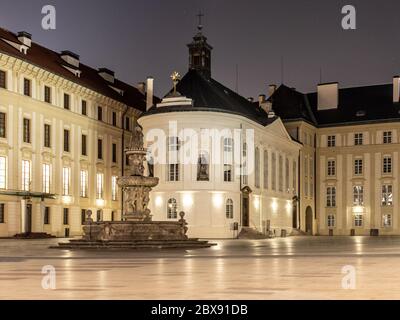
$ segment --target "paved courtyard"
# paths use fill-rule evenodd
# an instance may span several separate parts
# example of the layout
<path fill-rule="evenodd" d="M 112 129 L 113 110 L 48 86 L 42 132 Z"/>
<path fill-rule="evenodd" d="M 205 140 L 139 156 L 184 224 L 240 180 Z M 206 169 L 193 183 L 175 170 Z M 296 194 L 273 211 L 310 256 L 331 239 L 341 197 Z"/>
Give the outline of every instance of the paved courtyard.
<path fill-rule="evenodd" d="M 209 249 L 189 251 L 114 251 L 110 252 L 92 251 L 62 251 L 47 248 L 61 240 L 0 240 L 0 299 L 217 299 L 400 299 L 400 237 L 382 237 L 378 238 L 358 237 L 340 237 L 336 238 L 320 237 L 293 237 L 284 239 L 262 240 L 214 241 L 219 245 Z M 41 272 L 44 265 L 53 265 L 56 271 L 56 290 L 44 290 L 41 285 L 43 276 Z M 356 269 L 356 290 L 342 290 L 342 268 L 348 264 Z"/>

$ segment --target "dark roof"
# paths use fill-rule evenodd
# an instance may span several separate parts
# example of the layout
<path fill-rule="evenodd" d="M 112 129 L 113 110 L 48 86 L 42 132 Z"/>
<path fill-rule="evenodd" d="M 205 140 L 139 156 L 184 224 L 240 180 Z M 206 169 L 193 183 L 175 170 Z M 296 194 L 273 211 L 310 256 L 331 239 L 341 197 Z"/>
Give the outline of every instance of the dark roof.
<path fill-rule="evenodd" d="M 318 101 L 317 92 L 306 94 L 300 93 L 283 85 L 270 97 L 275 113 L 285 121 L 301 119 L 320 127 L 327 126 L 345 125 L 389 121 L 400 121 L 400 103 L 393 103 L 393 84 L 385 84 L 383 85 L 377 85 L 339 89 L 338 96 L 339 105 L 337 109 L 323 110 L 318 110 Z"/>
<path fill-rule="evenodd" d="M 79 69 L 81 73 L 80 77 L 75 76 L 72 72 L 68 71 L 64 66 L 76 69 L 74 66 L 70 66 L 61 58 L 60 54 L 33 42 L 26 55 L 1 39 L 5 39 L 15 43 L 20 44 L 17 35 L 7 30 L 0 28 L 0 52 L 17 58 L 32 64 L 92 90 L 115 100 L 142 111 L 146 110 L 146 100 L 145 95 L 141 93 L 138 89 L 134 87 L 116 79 L 114 83 L 110 83 L 103 79 L 98 73 L 98 71 L 84 64 L 80 63 Z M 110 85 L 116 88 L 124 91 L 123 96 L 110 87 Z M 155 103 L 159 101 L 155 96 Z"/>
<path fill-rule="evenodd" d="M 302 119 L 316 125 L 316 120 L 312 112 L 308 102 L 307 98 L 304 94 L 297 91 L 282 84 L 275 92 L 268 100 L 268 101 L 272 103 L 272 107 L 275 113 L 280 117 L 285 120 L 295 120 Z"/>
<path fill-rule="evenodd" d="M 151 108 L 144 116 L 157 113 L 176 112 L 199 111 L 209 111 L 235 114 L 243 116 L 265 126 L 266 125 L 276 120 L 276 118 L 268 118 L 267 114 L 262 108 L 236 93 L 215 80 L 209 77 L 204 76 L 196 70 L 190 70 L 177 85 L 177 91 L 183 96 L 193 99 L 193 106 L 177 106 L 156 108 L 156 107 Z M 172 89 L 166 96 L 171 96 Z"/>

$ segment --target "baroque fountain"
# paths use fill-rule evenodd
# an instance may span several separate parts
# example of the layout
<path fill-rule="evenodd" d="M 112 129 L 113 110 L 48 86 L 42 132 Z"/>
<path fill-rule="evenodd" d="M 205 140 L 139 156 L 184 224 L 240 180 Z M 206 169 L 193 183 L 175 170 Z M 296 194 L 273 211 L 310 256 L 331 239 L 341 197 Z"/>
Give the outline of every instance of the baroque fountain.
<path fill-rule="evenodd" d="M 188 229 L 186 221 L 184 218 L 185 212 L 180 212 L 180 221 L 152 221 L 151 211 L 148 208 L 151 190 L 158 185 L 159 179 L 155 177 L 148 177 L 144 175 L 146 157 L 147 151 L 144 147 L 144 138 L 143 131 L 140 125 L 136 122 L 129 146 L 125 151 L 129 161 L 129 174 L 118 178 L 118 184 L 123 193 L 124 197 L 122 221 L 100 221 L 94 222 L 92 218 L 92 212 L 88 210 L 86 221 L 83 227 L 83 235 L 82 239 L 73 239 L 66 243 L 61 243 L 55 248 L 66 249 L 73 249 L 128 248 L 133 249 L 144 248 L 204 248 L 212 246 L 206 241 L 200 241 L 197 239 L 190 239 L 186 236 Z"/>

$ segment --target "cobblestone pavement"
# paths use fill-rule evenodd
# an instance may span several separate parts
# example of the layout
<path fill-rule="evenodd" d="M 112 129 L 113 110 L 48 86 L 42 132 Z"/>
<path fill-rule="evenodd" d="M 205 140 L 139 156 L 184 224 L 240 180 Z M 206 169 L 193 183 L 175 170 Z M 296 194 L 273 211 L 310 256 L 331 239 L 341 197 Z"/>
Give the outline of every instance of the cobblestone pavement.
<path fill-rule="evenodd" d="M 51 245 L 55 245 L 61 239 L 43 240 L 0 240 L 0 299 L 379 299 L 400 299 L 400 237 L 380 237 L 376 238 L 362 237 L 291 237 L 291 238 L 267 240 L 240 240 L 212 241 L 219 245 L 213 248 L 188 251 L 66 251 L 47 249 Z M 42 288 L 42 268 L 47 265 L 54 266 L 56 273 L 56 290 L 46 290 Z M 346 290 L 342 288 L 342 268 L 349 265 L 354 267 L 356 272 L 356 290 Z"/>

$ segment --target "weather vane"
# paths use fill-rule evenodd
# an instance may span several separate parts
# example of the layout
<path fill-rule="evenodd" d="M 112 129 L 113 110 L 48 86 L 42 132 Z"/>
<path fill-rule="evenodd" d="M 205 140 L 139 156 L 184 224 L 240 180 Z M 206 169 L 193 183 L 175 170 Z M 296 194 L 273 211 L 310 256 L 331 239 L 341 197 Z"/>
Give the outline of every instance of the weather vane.
<path fill-rule="evenodd" d="M 174 87 L 174 91 L 173 93 L 175 96 L 177 92 L 176 87 L 179 82 L 181 79 L 181 78 L 180 74 L 176 71 L 175 70 L 171 76 L 171 78 L 173 82 Z"/>
<path fill-rule="evenodd" d="M 203 19 L 204 15 L 201 11 L 201 9 L 197 15 L 197 16 L 199 20 L 198 29 L 200 32 L 203 28 L 202 21 L 202 17 Z"/>

